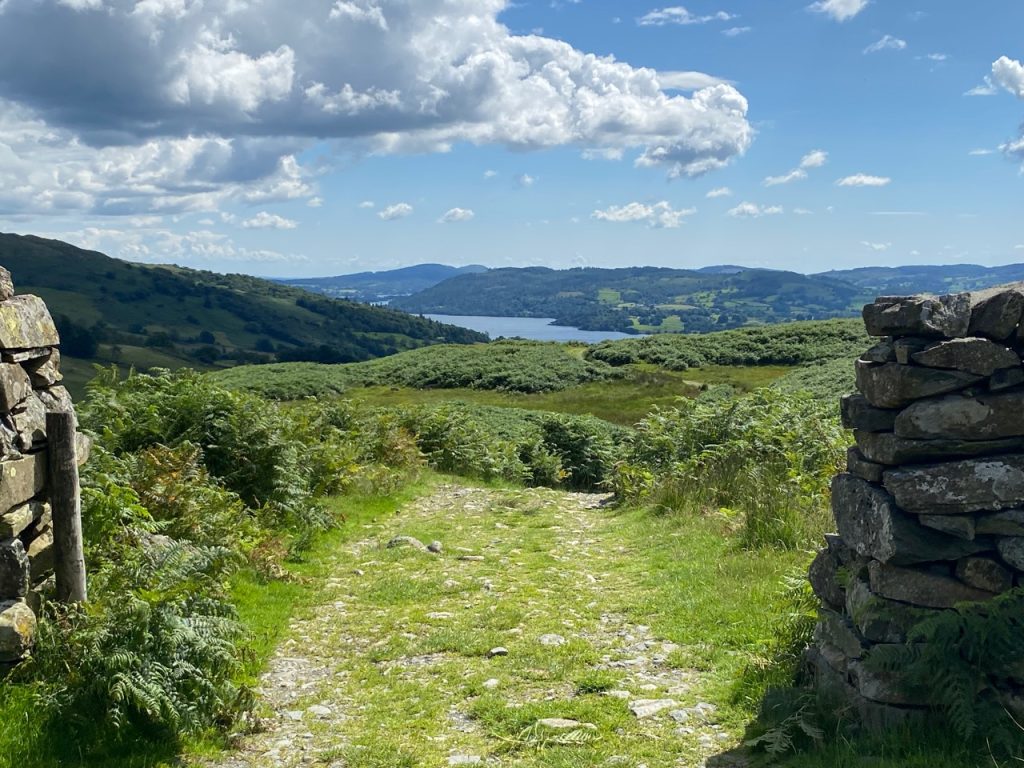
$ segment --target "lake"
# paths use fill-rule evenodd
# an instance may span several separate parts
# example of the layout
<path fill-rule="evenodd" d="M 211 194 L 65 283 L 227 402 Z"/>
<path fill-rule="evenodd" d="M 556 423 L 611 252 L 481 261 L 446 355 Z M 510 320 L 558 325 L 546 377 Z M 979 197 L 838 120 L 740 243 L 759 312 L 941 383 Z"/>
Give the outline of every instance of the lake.
<path fill-rule="evenodd" d="M 425 317 L 442 323 L 451 324 L 489 334 L 493 340 L 500 336 L 509 337 L 520 337 L 533 340 L 566 342 L 577 341 L 592 343 L 608 340 L 630 338 L 630 334 L 607 331 L 585 331 L 572 327 L 551 325 L 553 319 L 485 316 L 459 316 L 426 314 Z"/>

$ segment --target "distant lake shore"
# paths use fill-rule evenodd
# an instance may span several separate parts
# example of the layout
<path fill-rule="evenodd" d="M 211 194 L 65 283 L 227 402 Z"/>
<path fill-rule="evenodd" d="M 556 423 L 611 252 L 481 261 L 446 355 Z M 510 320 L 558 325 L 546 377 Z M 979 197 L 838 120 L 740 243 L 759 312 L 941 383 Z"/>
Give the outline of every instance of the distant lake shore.
<path fill-rule="evenodd" d="M 424 317 L 443 323 L 455 325 L 489 334 L 492 339 L 500 337 L 519 337 L 532 340 L 565 342 L 574 341 L 597 343 L 602 341 L 629 338 L 634 335 L 619 332 L 605 331 L 587 331 L 572 327 L 552 325 L 554 319 L 486 316 L 466 316 L 425 314 Z"/>

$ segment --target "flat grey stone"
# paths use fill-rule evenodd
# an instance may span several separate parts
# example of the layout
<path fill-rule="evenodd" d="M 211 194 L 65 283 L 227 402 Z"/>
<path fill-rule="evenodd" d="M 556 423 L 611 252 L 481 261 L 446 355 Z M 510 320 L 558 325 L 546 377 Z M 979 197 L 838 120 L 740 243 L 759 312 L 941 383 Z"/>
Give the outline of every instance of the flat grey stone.
<path fill-rule="evenodd" d="M 29 559 L 22 543 L 17 537 L 0 541 L 0 599 L 23 599 L 27 594 L 30 584 Z"/>
<path fill-rule="evenodd" d="M 1024 537 L 1008 537 L 997 540 L 997 547 L 1000 557 L 1009 565 L 1017 571 L 1024 572 Z"/>
<path fill-rule="evenodd" d="M 855 367 L 857 387 L 870 404 L 878 408 L 901 408 L 917 400 L 961 390 L 983 381 L 985 377 L 954 370 L 945 370 L 904 365 L 896 363 L 876 364 L 857 361 Z"/>
<path fill-rule="evenodd" d="M 859 659 L 866 653 L 866 647 L 861 637 L 848 618 L 834 611 L 821 610 L 814 637 L 816 643 L 827 643 L 838 649 L 846 659 Z"/>
<path fill-rule="evenodd" d="M 959 514 L 983 511 L 999 511 L 1024 505 L 1024 455 L 1015 454 L 979 459 L 973 459 L 889 470 L 884 473 L 884 486 L 894 497 L 899 506 L 910 511 L 932 514 Z"/>
<path fill-rule="evenodd" d="M 50 510 L 48 504 L 38 501 L 32 501 L 19 506 L 0 516 L 0 539 L 4 539 L 18 536 L 37 520 L 49 515 Z"/>
<path fill-rule="evenodd" d="M 12 410 L 28 397 L 32 390 L 32 383 L 27 373 L 21 365 L 10 363 L 0 363 L 0 411 L 7 412 Z"/>
<path fill-rule="evenodd" d="M 993 593 L 972 587 L 956 579 L 920 570 L 891 566 L 876 561 L 869 564 L 870 588 L 873 593 L 882 597 L 926 608 L 952 608 L 961 602 L 981 602 L 994 597 Z"/>
<path fill-rule="evenodd" d="M 1024 384 L 1024 368 L 1009 368 L 996 371 L 989 379 L 989 390 L 994 392 L 1007 390 Z"/>
<path fill-rule="evenodd" d="M 872 336 L 920 336 L 953 338 L 966 335 L 971 320 L 971 301 L 968 292 L 937 297 L 924 295 L 905 297 L 879 297 L 875 302 L 864 307 L 862 314 L 868 334 Z"/>
<path fill-rule="evenodd" d="M 846 591 L 846 613 L 862 637 L 873 643 L 902 643 L 906 641 L 908 632 L 918 623 L 937 614 L 937 610 L 912 606 L 906 603 L 880 597 L 872 592 L 868 583 L 860 578 L 852 580 Z"/>
<path fill-rule="evenodd" d="M 417 539 L 413 537 L 405 535 L 397 535 L 387 542 L 387 548 L 409 547 L 419 551 L 427 551 L 427 546 Z"/>
<path fill-rule="evenodd" d="M 984 336 L 998 341 L 1008 339 L 1013 336 L 1024 311 L 1024 284 L 1016 283 L 971 293 L 972 312 L 968 332 L 972 335 Z"/>
<path fill-rule="evenodd" d="M 957 370 L 986 377 L 1001 369 L 1020 367 L 1021 359 L 1013 350 L 1004 345 L 987 339 L 974 337 L 975 338 L 960 338 L 938 342 L 912 355 L 913 362 L 926 367 Z"/>
<path fill-rule="evenodd" d="M 644 719 L 655 716 L 663 711 L 677 707 L 679 703 L 671 699 L 639 699 L 630 702 L 628 706 L 631 713 L 639 719 Z"/>
<path fill-rule="evenodd" d="M 6 512 L 29 501 L 42 491 L 46 481 L 46 452 L 39 452 L 19 459 L 0 463 L 0 511 Z"/>
<path fill-rule="evenodd" d="M 998 594 L 1008 590 L 1013 586 L 1013 576 L 1012 572 L 993 559 L 980 557 L 968 557 L 958 561 L 956 567 L 956 577 L 966 584 L 975 588 Z"/>
<path fill-rule="evenodd" d="M 850 474 L 839 474 L 832 481 L 832 506 L 839 532 L 845 542 L 859 554 L 883 562 L 901 565 L 954 559 L 987 550 L 988 544 L 959 540 L 924 527 L 913 517 L 900 510 L 891 495 L 883 489 Z"/>
<path fill-rule="evenodd" d="M 988 534 L 1002 536 L 1019 536 L 1024 537 L 1024 510 L 1014 509 L 987 515 L 983 515 L 975 518 L 975 526 L 977 534 Z"/>
<path fill-rule="evenodd" d="M 859 359 L 866 362 L 883 363 L 896 361 L 896 356 L 894 347 L 892 342 L 885 340 L 876 344 L 861 355 Z"/>
<path fill-rule="evenodd" d="M 35 615 L 23 600 L 11 601 L 0 601 L 0 663 L 7 663 L 19 661 L 28 655 L 34 643 L 37 623 Z"/>
<path fill-rule="evenodd" d="M 982 441 L 1024 436 L 1024 392 L 1016 391 L 1002 394 L 985 394 L 974 397 L 950 396 L 917 402 L 904 409 L 895 420 L 895 434 L 903 438 L 916 439 L 946 439 L 972 441 Z"/>
<path fill-rule="evenodd" d="M 874 463 L 892 466 L 929 462 L 955 458 L 969 458 L 1024 450 L 1024 436 L 983 440 L 959 439 L 915 439 L 901 436 L 891 432 L 858 432 L 854 433 L 861 456 Z"/>
<path fill-rule="evenodd" d="M 15 350 L 58 346 L 60 341 L 54 322 L 43 300 L 37 296 L 21 295 L 0 302 L 0 349 Z"/>
<path fill-rule="evenodd" d="M 872 406 L 862 394 L 850 394 L 841 398 L 840 407 L 842 421 L 844 428 L 872 432 L 879 432 L 892 431 L 899 411 L 891 409 L 883 409 Z"/>
<path fill-rule="evenodd" d="M 808 578 L 814 592 L 821 601 L 834 610 L 841 610 L 845 600 L 845 594 L 840 582 L 838 575 L 840 564 L 834 554 L 827 549 L 821 549 L 809 567 Z"/>
<path fill-rule="evenodd" d="M 918 516 L 920 523 L 926 527 L 931 528 L 963 540 L 972 541 L 976 538 L 977 533 L 975 520 L 972 516 L 950 515 L 931 515 L 923 514 Z"/>
<path fill-rule="evenodd" d="M 6 268 L 0 267 L 0 301 L 5 301 L 15 295 L 15 291 L 11 274 Z"/>

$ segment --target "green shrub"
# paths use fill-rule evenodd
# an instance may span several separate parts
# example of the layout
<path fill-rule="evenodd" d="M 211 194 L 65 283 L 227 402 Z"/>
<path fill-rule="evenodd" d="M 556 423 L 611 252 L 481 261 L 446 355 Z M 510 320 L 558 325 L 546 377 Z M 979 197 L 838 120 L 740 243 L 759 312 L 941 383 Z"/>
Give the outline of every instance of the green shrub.
<path fill-rule="evenodd" d="M 678 407 L 658 411 L 639 423 L 626 460 L 618 465 L 613 482 L 617 495 L 626 499 L 643 499 L 667 509 L 697 512 L 718 511 L 741 520 L 743 541 L 747 546 L 772 545 L 794 548 L 811 540 L 827 523 L 828 485 L 845 455 L 844 433 L 828 405 L 807 394 L 786 394 L 768 389 L 740 398 L 713 398 L 681 401 Z"/>

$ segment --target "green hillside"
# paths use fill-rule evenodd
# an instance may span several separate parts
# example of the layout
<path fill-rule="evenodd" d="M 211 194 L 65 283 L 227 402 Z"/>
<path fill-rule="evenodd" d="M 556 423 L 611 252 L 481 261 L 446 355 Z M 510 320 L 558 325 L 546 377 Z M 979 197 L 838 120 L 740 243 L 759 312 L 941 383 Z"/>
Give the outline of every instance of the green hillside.
<path fill-rule="evenodd" d="M 454 277 L 414 295 L 393 300 L 392 306 L 414 312 L 460 315 L 488 315 L 555 318 L 559 323 L 589 330 L 699 332 L 729 329 L 755 324 L 854 316 L 867 299 L 862 289 L 832 278 L 769 270 L 682 270 L 648 267 L 633 268 L 552 270 L 547 268 L 499 269 Z"/>
<path fill-rule="evenodd" d="M 481 334 L 391 310 L 327 298 L 260 279 L 170 267 L 132 264 L 58 241 L 0 233 L 0 264 L 11 270 L 18 292 L 42 295 L 59 324 L 70 382 L 78 387 L 91 373 L 91 362 L 113 362 L 145 368 L 168 367 L 224 368 L 243 363 L 286 361 L 313 361 L 331 363 L 362 361 L 436 343 L 466 343 L 486 340 Z"/>
<path fill-rule="evenodd" d="M 475 265 L 456 267 L 429 263 L 391 270 L 325 277 L 281 279 L 276 282 L 305 289 L 312 292 L 339 298 L 346 298 L 366 302 L 382 301 L 419 292 L 458 275 L 486 271 L 486 267 Z"/>

